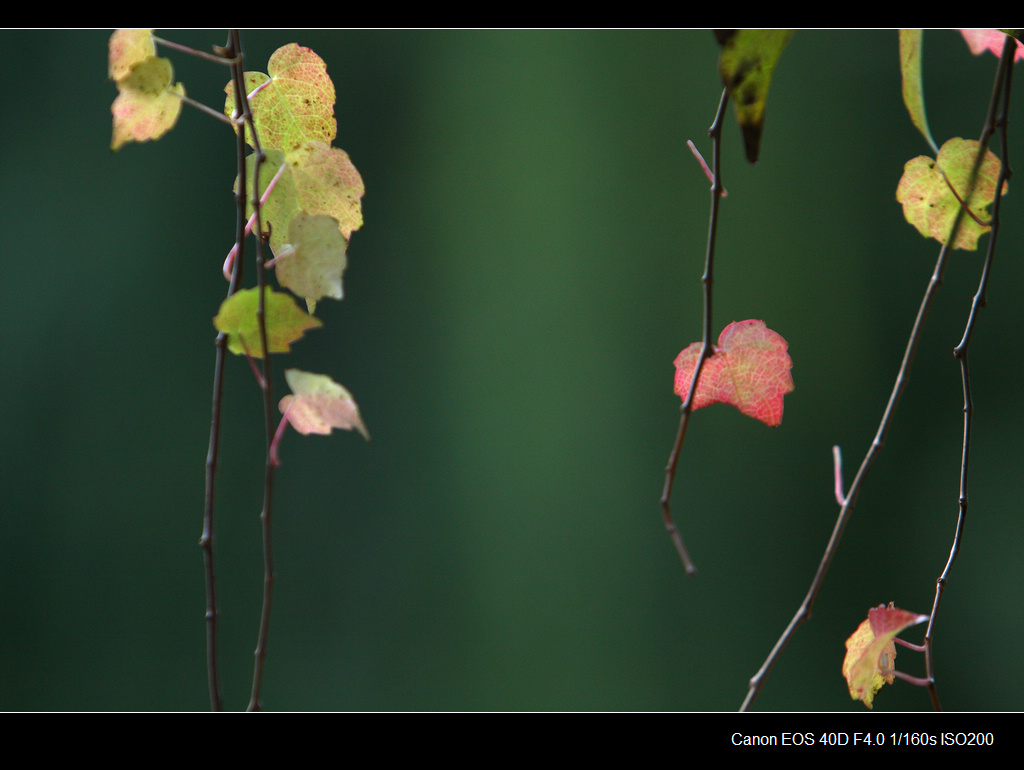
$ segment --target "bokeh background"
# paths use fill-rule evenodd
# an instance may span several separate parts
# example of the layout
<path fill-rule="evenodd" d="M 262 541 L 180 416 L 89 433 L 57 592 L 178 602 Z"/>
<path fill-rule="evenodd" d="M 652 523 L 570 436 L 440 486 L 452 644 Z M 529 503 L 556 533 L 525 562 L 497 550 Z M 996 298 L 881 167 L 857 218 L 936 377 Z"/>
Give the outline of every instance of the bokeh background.
<path fill-rule="evenodd" d="M 276 588 L 263 701 L 268 709 L 423 710 L 732 710 L 804 596 L 835 520 L 831 445 L 844 448 L 848 484 L 874 434 L 939 247 L 908 226 L 893 195 L 905 161 L 928 151 L 901 104 L 896 31 L 799 31 L 787 46 L 772 83 L 760 164 L 748 166 L 731 112 L 722 150 L 725 182 L 715 286 L 715 334 L 731 320 L 762 318 L 789 341 L 796 387 L 775 430 L 718 405 L 694 416 L 681 459 L 673 508 L 701 574 L 688 580 L 663 529 L 658 501 L 681 402 L 672 392 L 673 357 L 701 334 L 701 282 L 709 203 L 708 185 L 685 145 L 690 138 L 709 156 L 706 132 L 718 104 L 717 45 L 709 31 L 265 31 L 243 33 L 248 69 L 261 70 L 276 47 L 295 41 L 320 53 L 337 88 L 338 146 L 348 151 L 366 181 L 365 226 L 352 237 L 343 303 L 322 302 L 323 326 L 274 361 L 278 397 L 286 366 L 328 373 L 354 393 L 372 436 L 285 437 L 274 508 Z M 227 289 L 219 270 L 233 237 L 234 138 L 225 127 L 189 108 L 163 140 L 108 152 L 114 85 L 106 80 L 106 31 L 0 32 L 5 97 L 0 113 L 0 203 L 5 251 L 0 307 L 5 413 L 0 450 L 0 710 L 201 710 L 207 708 L 200 525 L 214 355 L 212 318 Z M 896 420 L 809 621 L 797 633 L 755 703 L 756 710 L 861 711 L 839 676 L 845 641 L 872 606 L 884 602 L 928 613 L 956 523 L 962 416 L 960 372 L 953 359 L 981 267 L 980 251 L 953 257 Z M 1024 625 L 1022 538 L 1021 198 L 1011 181 L 993 282 L 970 354 L 976 402 L 968 529 L 937 623 L 935 662 L 943 706 L 953 711 L 1019 709 Z M 229 359 L 217 518 L 222 682 L 227 708 L 245 707 L 261 598 L 262 405 L 246 361 Z M 972 56 L 955 31 L 925 33 L 926 104 L 936 140 L 980 135 L 997 59 Z M 227 74 L 216 66 L 166 50 L 190 96 L 219 107 Z M 875 710 L 929 710 L 926 691 L 900 682 L 878 694 Z M 204 50 L 227 40 L 224 31 L 162 31 L 163 36 Z M 897 668 L 923 676 L 923 656 L 901 650 Z M 1021 94 L 1015 95 L 1012 160 L 1020 161 Z"/>

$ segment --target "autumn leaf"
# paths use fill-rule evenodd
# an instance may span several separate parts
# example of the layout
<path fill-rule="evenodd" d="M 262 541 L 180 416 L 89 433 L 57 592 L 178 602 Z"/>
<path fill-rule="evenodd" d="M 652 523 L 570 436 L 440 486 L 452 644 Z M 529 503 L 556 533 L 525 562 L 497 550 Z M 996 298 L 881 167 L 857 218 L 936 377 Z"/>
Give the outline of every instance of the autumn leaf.
<path fill-rule="evenodd" d="M 119 95 L 112 104 L 113 128 L 111 150 L 115 151 L 129 141 L 141 142 L 160 138 L 174 126 L 180 114 L 185 90 L 182 84 L 173 82 L 173 66 L 168 59 L 153 56 L 149 56 L 133 65 L 127 75 L 117 81 Z"/>
<path fill-rule="evenodd" d="M 316 140 L 329 143 L 336 137 L 337 125 L 334 115 L 335 90 L 323 60 L 311 49 L 292 43 L 279 48 L 268 61 L 268 73 L 245 72 L 244 81 L 254 118 L 258 128 L 261 144 L 264 149 L 279 149 L 288 153 L 307 141 Z M 233 84 L 229 82 L 226 87 L 225 115 L 231 116 L 235 109 Z M 253 146 L 251 134 L 247 128 L 246 133 L 247 142 Z"/>
<path fill-rule="evenodd" d="M 988 206 L 992 203 L 1001 167 L 999 159 L 988 150 L 981 164 L 970 199 L 966 200 L 972 169 L 981 144 L 977 141 L 952 138 L 944 144 L 935 159 L 920 156 L 906 163 L 903 175 L 897 188 L 896 199 L 902 204 L 905 218 L 925 237 L 932 237 L 945 245 L 962 202 L 957 197 L 965 200 L 974 217 L 967 216 L 962 220 L 953 248 L 976 250 L 979 236 L 989 231 L 990 227 L 981 224 L 989 219 Z M 1002 193 L 1006 194 L 1009 186 L 1004 182 Z"/>
<path fill-rule="evenodd" d="M 755 163 L 758 159 L 767 95 L 774 69 L 783 50 L 793 33 L 792 29 L 742 29 L 738 30 L 716 30 L 715 35 L 722 48 L 719 64 L 721 78 L 736 106 L 737 117 L 743 134 L 746 156 L 750 163 Z"/>
<path fill-rule="evenodd" d="M 304 435 L 313 434 L 328 435 L 335 428 L 350 430 L 354 428 L 368 441 L 369 435 L 361 419 L 358 407 L 349 392 L 326 375 L 316 374 L 288 368 L 285 372 L 286 381 L 294 394 L 281 398 L 279 409 L 298 432 Z"/>
<path fill-rule="evenodd" d="M 917 614 L 896 608 L 891 601 L 888 607 L 881 605 L 868 611 L 868 617 L 846 641 L 847 650 L 842 667 L 842 674 L 847 681 L 851 697 L 855 700 L 861 700 L 868 709 L 872 708 L 873 698 L 884 684 L 892 684 L 895 680 L 894 662 L 896 655 L 894 640 L 897 635 L 908 627 L 928 620 L 930 616 Z"/>
<path fill-rule="evenodd" d="M 147 58 L 156 54 L 156 48 L 151 29 L 117 29 L 111 36 L 108 43 L 108 77 L 115 82 L 125 78 L 136 64 Z"/>
<path fill-rule="evenodd" d="M 767 328 L 764 322 L 758 319 L 732 323 L 723 330 L 712 355 L 704 364 L 691 409 L 696 410 L 714 403 L 726 403 L 736 407 L 744 414 L 759 420 L 770 426 L 779 426 L 783 412 L 783 396 L 795 389 L 790 372 L 792 361 L 787 352 L 788 344 L 779 334 Z M 675 361 L 676 370 L 674 391 L 684 399 L 688 394 L 695 366 L 700 353 L 701 343 L 693 343 L 679 354 Z"/>
<path fill-rule="evenodd" d="M 1007 36 L 1005 32 L 997 29 L 959 29 L 960 32 L 974 55 L 979 55 L 988 50 L 997 57 L 1001 57 L 1004 44 Z M 1024 45 L 1018 38 L 1015 61 L 1024 59 Z"/>
<path fill-rule="evenodd" d="M 241 290 L 224 300 L 217 315 L 214 319 L 214 324 L 218 331 L 228 334 L 228 349 L 237 355 L 247 354 L 256 358 L 262 358 L 262 344 L 257 317 L 258 289 L 254 288 Z M 289 352 L 291 343 L 301 338 L 306 330 L 321 326 L 322 322 L 299 308 L 291 296 L 265 287 L 265 300 L 267 347 L 269 353 Z"/>

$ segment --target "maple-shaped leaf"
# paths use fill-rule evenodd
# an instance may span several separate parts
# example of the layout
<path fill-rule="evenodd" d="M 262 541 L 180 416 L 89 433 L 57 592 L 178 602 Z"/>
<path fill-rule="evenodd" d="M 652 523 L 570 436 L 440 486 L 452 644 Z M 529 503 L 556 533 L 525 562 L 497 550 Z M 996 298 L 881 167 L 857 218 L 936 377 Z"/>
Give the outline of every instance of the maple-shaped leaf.
<path fill-rule="evenodd" d="M 346 256 L 347 240 L 339 233 L 337 222 L 331 217 L 315 216 L 300 212 L 293 217 L 289 225 L 288 242 L 276 252 L 276 274 L 279 282 L 298 296 L 314 301 L 327 297 L 338 299 L 343 298 L 342 275 L 347 263 Z"/>
<path fill-rule="evenodd" d="M 304 435 L 313 434 L 329 435 L 334 428 L 349 430 L 355 428 L 368 441 L 369 435 L 362 421 L 358 407 L 348 391 L 328 376 L 289 368 L 285 373 L 286 380 L 293 393 L 280 399 L 279 409 L 298 432 Z"/>
<path fill-rule="evenodd" d="M 731 323 L 723 330 L 711 357 L 704 362 L 691 409 L 695 410 L 716 403 L 726 403 L 735 406 L 744 414 L 759 420 L 770 426 L 779 426 L 783 412 L 783 396 L 795 389 L 790 372 L 792 361 L 787 352 L 788 345 L 783 337 L 769 328 L 759 319 Z M 680 353 L 675 361 L 676 370 L 674 391 L 685 400 L 688 393 L 702 343 L 693 343 Z"/>
<path fill-rule="evenodd" d="M 241 290 L 224 300 L 214 321 L 215 327 L 221 332 L 228 333 L 228 347 L 231 352 L 240 355 L 245 354 L 257 358 L 262 358 L 262 342 L 257 318 L 258 300 L 258 288 Z M 268 353 L 289 352 L 291 343 L 301 338 L 306 330 L 322 326 L 322 322 L 299 308 L 291 296 L 280 292 L 276 292 L 265 286 L 265 319 Z"/>
<path fill-rule="evenodd" d="M 153 56 L 149 56 L 132 65 L 128 74 L 116 81 L 119 94 L 112 105 L 113 131 L 111 150 L 116 151 L 124 144 L 130 141 L 142 142 L 160 137 L 174 126 L 180 113 L 185 90 L 182 84 L 173 82 L 173 66 L 168 59 Z"/>
<path fill-rule="evenodd" d="M 1005 32 L 997 29 L 959 29 L 960 32 L 974 55 L 979 55 L 988 50 L 997 57 L 1001 57 L 1004 44 L 1007 36 Z M 1014 60 L 1016 61 L 1024 59 L 1024 44 L 1018 38 L 1016 52 Z"/>
<path fill-rule="evenodd" d="M 979 141 L 954 138 L 943 144 L 936 159 L 920 156 L 907 162 L 897 189 L 896 200 L 902 204 L 905 218 L 925 237 L 932 237 L 945 245 L 963 199 L 974 215 L 962 219 L 953 248 L 976 250 L 978 237 L 992 229 L 978 221 L 986 222 L 989 217 L 988 206 L 993 202 L 1001 165 L 1000 161 L 991 151 L 987 151 L 978 173 L 970 199 L 966 198 L 973 166 L 980 147 Z M 1006 194 L 1009 186 L 1004 182 L 1002 193 Z"/>
<path fill-rule="evenodd" d="M 268 73 L 246 72 L 243 79 L 248 93 L 256 92 L 249 100 L 263 149 L 280 149 L 288 153 L 307 141 L 316 140 L 330 143 L 336 136 L 337 126 L 334 114 L 335 90 L 323 60 L 313 50 L 291 43 L 276 50 L 268 62 Z M 235 110 L 233 84 L 229 82 L 225 89 L 226 94 L 225 113 L 230 116 Z M 247 128 L 246 139 L 253 146 L 251 135 Z"/>
<path fill-rule="evenodd" d="M 750 163 L 755 163 L 758 159 L 767 95 L 773 72 L 782 51 L 792 35 L 792 29 L 742 29 L 738 30 L 716 30 L 715 35 L 722 48 L 719 64 L 721 78 L 736 106 L 737 117 L 743 133 L 746 156 Z"/>
<path fill-rule="evenodd" d="M 873 698 L 884 684 L 892 684 L 895 679 L 894 661 L 896 656 L 894 640 L 897 635 L 908 627 L 928 620 L 929 616 L 916 614 L 895 607 L 891 601 L 888 606 L 880 605 L 868 611 L 868 619 L 864 620 L 846 642 L 847 650 L 842 667 L 842 674 L 847 682 L 851 697 L 855 700 L 861 700 L 868 709 L 872 708 Z"/>

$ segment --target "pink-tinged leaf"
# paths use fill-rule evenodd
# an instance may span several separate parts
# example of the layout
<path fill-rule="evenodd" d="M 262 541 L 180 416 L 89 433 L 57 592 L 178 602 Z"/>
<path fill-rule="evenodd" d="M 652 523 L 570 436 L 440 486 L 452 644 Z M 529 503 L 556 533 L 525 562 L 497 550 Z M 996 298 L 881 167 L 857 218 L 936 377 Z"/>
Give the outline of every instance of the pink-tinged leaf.
<path fill-rule="evenodd" d="M 261 338 L 257 316 L 258 300 L 258 289 L 254 287 L 237 292 L 223 302 L 217 315 L 214 319 L 214 325 L 220 331 L 228 334 L 228 350 L 239 355 L 245 354 L 257 358 L 262 358 Z M 265 287 L 265 321 L 268 353 L 289 352 L 291 343 L 301 338 L 306 330 L 321 326 L 322 322 L 299 308 L 291 296 Z"/>
<path fill-rule="evenodd" d="M 282 398 L 279 404 L 279 409 L 298 432 L 304 435 L 313 434 L 328 435 L 335 428 L 350 430 L 354 428 L 368 441 L 369 435 L 361 419 L 358 407 L 349 392 L 326 375 L 310 373 L 295 369 L 288 369 L 285 373 L 286 380 L 294 395 L 289 395 Z"/>
<path fill-rule="evenodd" d="M 892 684 L 895 680 L 894 662 L 896 655 L 894 640 L 897 635 L 908 627 L 928 620 L 930 616 L 917 614 L 896 608 L 891 601 L 888 607 L 882 605 L 868 610 L 868 619 L 864 620 L 846 642 L 847 651 L 842 668 L 842 674 L 847 681 L 851 697 L 855 700 L 861 700 L 870 710 L 875 695 L 884 684 Z"/>
<path fill-rule="evenodd" d="M 1007 35 L 998 29 L 959 29 L 961 33 L 973 54 L 978 55 L 988 51 L 1001 58 L 1003 48 Z M 1024 59 L 1024 43 L 1017 39 L 1017 50 L 1015 56 L 1015 61 Z"/>
<path fill-rule="evenodd" d="M 732 404 L 744 414 L 759 420 L 770 426 L 779 426 L 783 413 L 783 396 L 795 389 L 790 372 L 792 361 L 787 352 L 788 345 L 783 337 L 770 329 L 759 319 L 732 323 L 723 330 L 712 355 L 704 364 L 691 409 L 695 410 L 716 403 Z M 676 371 L 674 392 L 686 399 L 702 343 L 693 343 L 679 354 L 675 361 Z"/>
<path fill-rule="evenodd" d="M 117 81 L 119 95 L 112 104 L 113 126 L 111 150 L 116 151 L 128 141 L 142 142 L 159 138 L 174 126 L 180 114 L 185 90 L 181 83 L 173 84 L 173 67 L 168 59 L 150 56 L 133 64 L 128 74 Z"/>

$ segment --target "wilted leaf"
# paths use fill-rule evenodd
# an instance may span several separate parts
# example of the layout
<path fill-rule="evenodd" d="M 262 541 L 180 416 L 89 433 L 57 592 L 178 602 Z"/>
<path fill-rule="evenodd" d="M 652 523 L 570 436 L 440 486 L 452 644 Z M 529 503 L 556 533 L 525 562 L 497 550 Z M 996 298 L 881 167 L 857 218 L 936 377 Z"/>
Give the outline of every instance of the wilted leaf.
<path fill-rule="evenodd" d="M 349 392 L 326 375 L 313 374 L 295 369 L 288 369 L 285 373 L 286 380 L 294 395 L 289 395 L 282 398 L 279 404 L 279 409 L 298 432 L 304 435 L 311 433 L 325 435 L 331 433 L 333 428 L 349 430 L 355 428 L 369 441 L 369 435 L 361 419 L 357 405 Z"/>
<path fill-rule="evenodd" d="M 772 426 L 780 425 L 783 412 L 783 396 L 794 389 L 790 370 L 792 366 L 785 339 L 770 329 L 760 319 L 732 323 L 724 329 L 711 357 L 704 363 L 692 406 L 694 410 L 716 403 L 726 403 L 737 407 L 742 413 Z M 686 399 L 702 343 L 693 343 L 679 354 L 675 361 L 676 370 L 674 392 Z"/>
<path fill-rule="evenodd" d="M 899 29 L 899 43 L 902 78 L 902 91 L 903 99 L 913 122 L 936 154 L 940 151 L 931 136 L 926 116 L 922 82 L 922 53 L 923 35 L 921 29 Z"/>
<path fill-rule="evenodd" d="M 899 633 L 911 626 L 929 620 L 928 615 L 919 615 L 897 608 L 890 602 L 889 606 L 881 605 L 868 611 L 868 620 L 863 621 L 846 642 L 847 651 L 842 668 L 842 674 L 847 681 L 851 697 L 855 700 L 862 700 L 866 707 L 872 708 L 873 698 L 885 683 L 891 684 L 895 681 L 894 664 L 896 653 L 894 639 Z"/>
<path fill-rule="evenodd" d="M 716 30 L 715 35 L 722 48 L 719 64 L 721 78 L 736 106 L 737 117 L 743 133 L 746 156 L 749 162 L 755 163 L 758 159 L 767 95 L 774 69 L 783 50 L 793 33 L 791 29 L 742 29 L 738 30 Z"/>
<path fill-rule="evenodd" d="M 224 300 L 214 321 L 215 327 L 220 331 L 228 334 L 228 349 L 237 355 L 247 354 L 256 358 L 262 358 L 262 345 L 257 317 L 258 299 L 258 289 L 254 288 L 241 290 Z M 299 308 L 291 296 L 265 287 L 265 319 L 268 353 L 289 352 L 291 343 L 301 338 L 306 330 L 321 326 L 322 322 Z"/>
<path fill-rule="evenodd" d="M 978 220 L 987 221 L 989 217 L 988 206 L 992 203 L 1001 167 L 1000 159 L 987 150 L 976 179 L 974 189 L 969 199 L 966 198 L 972 170 L 980 145 L 978 141 L 954 138 L 947 141 L 940 150 L 936 159 L 920 156 L 907 162 L 896 193 L 896 200 L 902 204 L 905 218 L 925 236 L 946 243 L 961 204 L 956 195 L 966 202 Z M 953 248 L 976 250 L 978 238 L 991 229 L 964 215 Z M 1004 183 L 1003 195 L 1009 187 Z M 950 186 L 958 192 L 955 196 Z"/>

